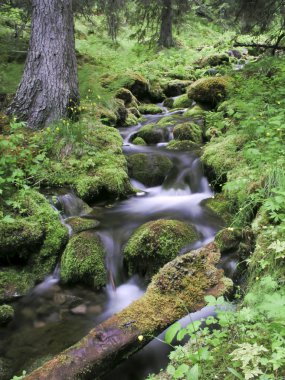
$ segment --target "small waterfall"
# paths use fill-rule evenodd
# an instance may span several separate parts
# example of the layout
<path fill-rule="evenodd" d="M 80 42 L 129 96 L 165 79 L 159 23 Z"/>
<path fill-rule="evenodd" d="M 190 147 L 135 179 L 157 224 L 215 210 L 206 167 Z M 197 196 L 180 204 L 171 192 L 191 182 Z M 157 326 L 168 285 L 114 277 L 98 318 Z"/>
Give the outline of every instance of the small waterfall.
<path fill-rule="evenodd" d="M 71 193 L 66 194 L 58 196 L 58 200 L 60 204 L 63 214 L 65 218 L 73 216 L 81 216 L 89 214 L 92 210 L 85 202 Z"/>

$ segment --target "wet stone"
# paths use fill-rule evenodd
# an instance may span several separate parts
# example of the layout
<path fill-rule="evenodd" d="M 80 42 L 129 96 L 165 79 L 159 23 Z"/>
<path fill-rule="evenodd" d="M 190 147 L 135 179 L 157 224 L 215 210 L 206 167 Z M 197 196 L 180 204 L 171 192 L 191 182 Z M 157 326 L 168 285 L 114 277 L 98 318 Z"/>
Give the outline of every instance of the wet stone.
<path fill-rule="evenodd" d="M 78 306 L 72 309 L 71 308 L 71 313 L 77 315 L 82 315 L 87 313 L 87 306 L 84 304 L 82 304 Z"/>

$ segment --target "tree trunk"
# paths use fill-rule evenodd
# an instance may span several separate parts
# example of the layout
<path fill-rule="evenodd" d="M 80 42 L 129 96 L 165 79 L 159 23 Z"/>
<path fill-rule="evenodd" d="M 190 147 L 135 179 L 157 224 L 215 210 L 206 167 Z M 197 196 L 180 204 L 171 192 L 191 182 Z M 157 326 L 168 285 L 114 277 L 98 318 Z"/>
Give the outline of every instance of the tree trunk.
<path fill-rule="evenodd" d="M 167 48 L 173 47 L 174 43 L 172 31 L 173 21 L 173 17 L 172 0 L 163 0 L 163 5 L 161 17 L 160 35 L 158 43 L 158 45 Z"/>
<path fill-rule="evenodd" d="M 72 110 L 79 102 L 77 67 L 75 51 L 74 23 L 72 5 L 72 0 L 32 0 L 32 21 L 30 43 L 23 76 L 15 97 L 8 110 L 8 115 L 14 115 L 19 119 L 27 122 L 28 127 L 35 129 L 41 128 L 52 122 L 64 117 L 72 116 Z"/>
<path fill-rule="evenodd" d="M 202 308 L 205 304 L 204 295 L 221 296 L 231 288 L 232 283 L 223 276 L 223 271 L 215 267 L 220 258 L 220 254 L 215 244 L 211 243 L 206 247 L 177 258 L 172 262 L 165 265 L 153 279 L 144 296 L 114 316 L 93 329 L 79 342 L 47 362 L 40 368 L 25 377 L 26 380 L 57 380 L 61 379 L 76 380 L 98 379 L 122 361 L 127 358 L 146 345 L 151 339 L 177 320 L 185 316 L 189 312 L 193 312 Z M 142 338 L 138 339 L 141 334 Z"/>

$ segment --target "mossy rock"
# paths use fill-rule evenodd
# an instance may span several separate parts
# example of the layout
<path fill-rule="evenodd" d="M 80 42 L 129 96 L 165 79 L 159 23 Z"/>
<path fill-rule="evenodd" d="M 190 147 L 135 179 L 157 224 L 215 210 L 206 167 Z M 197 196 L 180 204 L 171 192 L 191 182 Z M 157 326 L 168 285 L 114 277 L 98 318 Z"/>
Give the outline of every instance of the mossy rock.
<path fill-rule="evenodd" d="M 143 225 L 136 230 L 128 242 L 124 249 L 124 258 L 130 275 L 138 273 L 149 279 L 164 265 L 175 258 L 184 247 L 194 242 L 198 237 L 196 232 L 193 227 L 183 222 L 175 220 L 159 220 L 149 222 Z"/>
<path fill-rule="evenodd" d="M 157 103 L 161 102 L 165 99 L 165 95 L 163 91 L 163 90 L 158 82 L 154 82 L 156 83 L 151 83 L 149 91 L 149 100 L 153 103 Z"/>
<path fill-rule="evenodd" d="M 151 187 L 161 185 L 171 169 L 173 165 L 170 159 L 163 155 L 156 154 L 152 154 L 138 153 L 128 157 L 128 163 L 129 173 L 130 177 L 135 179 L 147 186 Z"/>
<path fill-rule="evenodd" d="M 44 235 L 44 231 L 41 225 L 37 221 L 33 221 L 29 218 L 18 218 L 20 219 L 15 219 L 15 221 L 11 223 L 0 221 L 0 263 L 4 264 L 13 262 L 14 259 L 26 262 L 32 253 L 39 250 L 45 238 Z"/>
<path fill-rule="evenodd" d="M 192 106 L 193 101 L 190 99 L 189 98 L 187 94 L 185 94 L 175 99 L 171 107 L 169 108 L 174 108 L 174 109 L 178 108 L 185 109 L 183 108 L 188 108 Z"/>
<path fill-rule="evenodd" d="M 239 256 L 240 259 L 245 259 L 251 254 L 254 249 L 254 236 L 252 230 L 248 228 L 242 229 L 238 228 L 234 228 L 228 227 L 230 228 L 225 228 L 219 231 L 215 238 L 215 241 L 222 254 L 228 254 L 226 253 L 236 252 Z"/>
<path fill-rule="evenodd" d="M 194 118 L 199 118 L 204 117 L 206 112 L 201 106 L 197 105 L 195 105 L 195 106 L 187 110 L 184 114 L 185 117 Z"/>
<path fill-rule="evenodd" d="M 147 145 L 145 141 L 140 137 L 137 137 L 131 142 L 135 145 L 140 145 L 145 146 Z"/>
<path fill-rule="evenodd" d="M 131 91 L 125 88 L 120 88 L 116 93 L 115 98 L 122 100 L 127 108 L 137 106 L 137 100 L 134 96 Z"/>
<path fill-rule="evenodd" d="M 0 308 L 0 325 L 2 325 L 2 326 L 7 324 L 11 321 L 13 320 L 14 316 L 14 310 L 12 306 L 8 305 L 1 305 Z"/>
<path fill-rule="evenodd" d="M 116 122 L 116 126 L 124 126 L 125 123 L 128 117 L 128 111 L 123 100 L 119 99 L 116 99 L 115 102 L 114 106 L 115 108 Z M 113 126 L 112 124 L 111 126 Z"/>
<path fill-rule="evenodd" d="M 170 137 L 170 132 L 167 126 L 163 126 L 158 124 L 151 123 L 144 126 L 134 135 L 134 140 L 137 136 L 138 137 L 142 138 L 147 144 L 156 144 L 161 142 L 168 141 Z"/>
<path fill-rule="evenodd" d="M 209 56 L 202 59 L 200 63 L 200 66 L 203 67 L 208 66 L 215 67 L 221 65 L 228 64 L 230 61 L 230 59 L 228 55 L 226 54 L 216 54 Z"/>
<path fill-rule="evenodd" d="M 165 85 L 164 90 L 164 92 L 167 97 L 173 97 L 181 95 L 185 93 L 187 88 L 191 83 L 191 81 L 187 80 L 181 80 L 178 79 L 170 81 Z"/>
<path fill-rule="evenodd" d="M 78 217 L 71 217 L 66 220 L 66 224 L 67 222 L 71 227 L 74 234 L 85 231 L 93 229 L 97 227 L 100 223 L 100 222 L 94 219 L 90 219 Z"/>
<path fill-rule="evenodd" d="M 181 141 L 173 140 L 167 145 L 167 149 L 170 150 L 179 151 L 183 151 L 192 152 L 199 156 L 203 153 L 202 152 L 201 147 L 197 144 L 189 140 Z"/>
<path fill-rule="evenodd" d="M 227 181 L 227 173 L 237 166 L 239 166 L 241 161 L 243 158 L 240 154 L 240 149 L 243 145 L 245 141 L 245 137 L 243 136 L 231 135 L 219 137 L 214 140 L 206 145 L 201 159 L 203 163 L 205 172 L 207 176 L 217 191 L 221 191 L 221 185 Z"/>
<path fill-rule="evenodd" d="M 188 89 L 188 95 L 189 99 L 195 100 L 196 102 L 209 105 L 210 106 L 215 107 L 217 104 L 225 99 L 228 93 L 229 83 L 229 79 L 226 77 L 209 77 L 200 79 L 192 84 Z"/>
<path fill-rule="evenodd" d="M 132 72 L 134 73 L 127 73 L 123 79 L 122 77 L 122 82 L 124 83 L 124 87 L 130 90 L 133 95 L 139 100 L 142 101 L 150 98 L 150 85 L 148 81 L 145 77 L 138 73 Z"/>
<path fill-rule="evenodd" d="M 96 288 L 101 288 L 106 284 L 107 276 L 104 261 L 105 253 L 101 241 L 97 235 L 87 232 L 83 232 L 71 238 L 63 254 L 61 261 L 61 280 L 65 283 L 81 283 Z"/>
<path fill-rule="evenodd" d="M 173 108 L 174 100 L 173 98 L 168 98 L 164 100 L 163 105 L 165 107 L 169 108 Z"/>
<path fill-rule="evenodd" d="M 98 107 L 97 110 L 97 115 L 98 117 L 104 125 L 116 127 L 115 126 L 118 124 L 119 118 L 115 108 L 115 111 L 109 109 L 105 107 Z M 122 110 L 122 104 L 117 103 L 119 111 L 120 110 Z"/>
<path fill-rule="evenodd" d="M 202 141 L 202 131 L 200 126 L 194 123 L 184 123 L 176 126 L 175 127 L 173 131 L 174 138 L 177 140 L 183 141 L 188 140 L 192 141 L 198 144 L 200 143 L 201 145 Z"/>
<path fill-rule="evenodd" d="M 138 108 L 139 112 L 144 115 L 149 114 L 153 115 L 157 114 L 161 114 L 162 113 L 162 109 L 158 106 L 154 104 L 141 104 Z"/>
<path fill-rule="evenodd" d="M 9 267 L 0 269 L 0 302 L 6 302 L 22 296 L 26 295 L 30 289 L 34 286 L 35 282 L 35 276 L 31 272 L 29 273 L 27 269 L 7 268 Z"/>
<path fill-rule="evenodd" d="M 15 216 L 15 222 L 8 224 L 2 221 L 0 225 L 1 231 L 0 237 L 1 251 L 1 260 L 5 263 L 11 263 L 20 264 L 18 263 L 26 264 L 32 274 L 40 281 L 54 269 L 59 255 L 63 249 L 68 239 L 68 230 L 61 224 L 58 213 L 54 210 L 44 196 L 34 190 L 26 190 L 16 193 L 11 199 L 17 203 L 20 211 L 20 215 Z"/>
<path fill-rule="evenodd" d="M 222 193 L 218 194 L 215 194 L 215 196 L 202 201 L 202 205 L 205 206 L 211 210 L 216 214 L 224 221 L 226 226 L 229 226 L 232 222 L 234 218 L 234 214 L 235 213 L 231 212 L 232 206 L 231 201 Z"/>
<path fill-rule="evenodd" d="M 138 119 L 133 113 L 128 111 L 128 115 L 124 123 L 124 126 L 129 127 L 129 126 L 133 126 L 138 124 Z"/>

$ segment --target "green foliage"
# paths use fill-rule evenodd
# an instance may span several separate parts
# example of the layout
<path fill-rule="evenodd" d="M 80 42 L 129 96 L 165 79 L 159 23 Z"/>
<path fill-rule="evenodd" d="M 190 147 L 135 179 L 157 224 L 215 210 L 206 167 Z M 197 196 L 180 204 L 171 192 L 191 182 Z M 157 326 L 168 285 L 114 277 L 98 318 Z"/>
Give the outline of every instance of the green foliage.
<path fill-rule="evenodd" d="M 239 379 L 246 380 L 255 378 L 264 379 L 282 379 L 284 375 L 285 361 L 285 351 L 284 347 L 285 339 L 284 319 L 285 295 L 284 291 L 277 282 L 270 277 L 263 277 L 247 295 L 242 305 L 236 310 L 221 297 L 216 299 L 212 296 L 205 297 L 208 305 L 216 307 L 216 317 L 212 316 L 203 321 L 196 321 L 183 328 L 177 322 L 168 330 L 165 337 L 165 342 L 170 345 L 174 338 L 179 342 L 187 337 L 188 343 L 184 346 L 177 346 L 170 356 L 170 363 L 166 369 L 167 378 L 159 375 L 154 379 L 192 379 L 194 373 L 199 374 L 199 379 L 225 379 L 230 380 Z"/>

